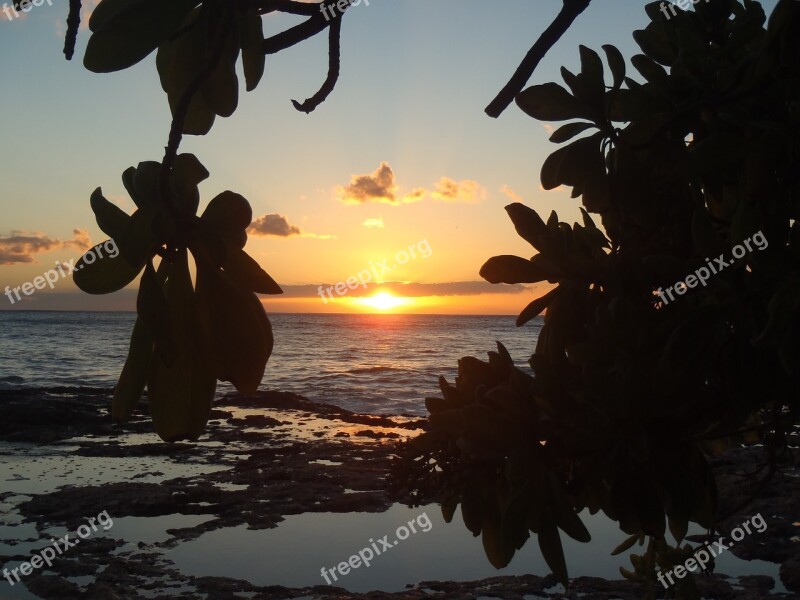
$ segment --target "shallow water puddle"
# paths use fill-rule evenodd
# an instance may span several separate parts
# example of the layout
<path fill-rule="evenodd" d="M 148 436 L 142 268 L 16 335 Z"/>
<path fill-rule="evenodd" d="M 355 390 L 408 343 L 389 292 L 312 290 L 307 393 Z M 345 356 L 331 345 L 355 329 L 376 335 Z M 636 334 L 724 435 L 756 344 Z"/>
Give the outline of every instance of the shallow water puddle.
<path fill-rule="evenodd" d="M 250 530 L 243 526 L 210 532 L 197 539 L 177 546 L 166 554 L 184 574 L 199 576 L 216 576 L 243 579 L 257 585 L 280 585 L 298 587 L 326 584 L 320 569 L 332 569 L 375 542 L 381 553 L 373 558 L 368 568 L 362 564 L 345 575 L 336 572 L 337 581 L 328 573 L 331 584 L 356 592 L 403 590 L 408 584 L 434 580 L 470 581 L 499 575 L 549 574 L 535 539 L 530 539 L 506 568 L 498 571 L 485 558 L 480 538 L 474 538 L 464 526 L 458 513 L 451 524 L 445 523 L 437 505 L 411 509 L 400 504 L 383 513 L 311 513 L 289 516 L 275 529 Z M 594 576 L 619 580 L 619 566 L 630 567 L 628 556 L 611 556 L 610 552 L 623 538 L 615 523 L 600 515 L 590 516 L 586 512 L 581 515 L 592 536 L 592 543 L 582 544 L 562 536 L 570 577 Z M 776 591 L 785 591 L 778 578 L 778 565 L 757 561 L 742 561 L 729 552 L 717 558 L 717 572 L 735 575 L 769 575 L 776 580 Z M 417 531 L 402 541 L 397 540 L 397 529 L 414 520 Z M 392 547 L 384 550 L 378 540 L 387 534 Z M 417 520 L 425 512 L 431 523 L 429 531 L 424 532 L 425 519 Z"/>

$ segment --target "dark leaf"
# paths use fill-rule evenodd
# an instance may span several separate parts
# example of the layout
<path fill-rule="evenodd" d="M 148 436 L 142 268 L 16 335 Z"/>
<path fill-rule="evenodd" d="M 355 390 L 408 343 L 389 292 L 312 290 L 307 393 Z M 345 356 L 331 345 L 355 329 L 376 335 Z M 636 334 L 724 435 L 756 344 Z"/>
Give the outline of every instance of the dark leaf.
<path fill-rule="evenodd" d="M 535 265 L 529 260 L 520 257 L 508 255 L 501 255 L 489 259 L 483 266 L 480 271 L 480 276 L 493 284 L 502 283 L 512 284 L 523 283 L 535 283 L 547 279 L 551 274 L 545 272 L 542 268 Z"/>
<path fill-rule="evenodd" d="M 89 251 L 77 262 L 73 276 L 76 285 L 83 291 L 90 294 L 98 295 L 111 293 L 120 290 L 132 282 L 141 270 L 143 265 L 133 266 L 123 258 L 119 252 L 113 257 L 104 251 L 106 242 L 95 246 Z"/>
<path fill-rule="evenodd" d="M 165 3 L 160 0 L 103 0 L 94 12 L 90 22 L 90 27 L 94 32 L 89 39 L 84 60 L 84 64 L 87 69 L 96 73 L 118 71 L 136 64 L 152 52 L 178 28 L 193 7 L 197 5 L 198 0 L 171 0 Z"/>
<path fill-rule="evenodd" d="M 534 118 L 543 121 L 559 121 L 576 118 L 584 118 L 588 117 L 586 107 L 561 86 L 553 82 L 544 84 L 531 86 L 516 96 L 516 103 L 525 113 Z"/>
<path fill-rule="evenodd" d="M 95 215 L 97 223 L 101 230 L 113 239 L 118 239 L 122 233 L 130 219 L 128 215 L 118 207 L 103 196 L 101 188 L 98 187 L 92 194 L 90 200 L 91 207 Z"/>

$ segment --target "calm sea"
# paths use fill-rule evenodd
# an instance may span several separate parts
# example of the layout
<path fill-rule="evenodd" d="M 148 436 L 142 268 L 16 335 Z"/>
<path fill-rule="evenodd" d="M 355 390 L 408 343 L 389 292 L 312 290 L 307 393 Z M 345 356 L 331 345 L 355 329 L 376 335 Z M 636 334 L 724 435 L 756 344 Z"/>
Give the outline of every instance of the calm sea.
<path fill-rule="evenodd" d="M 486 359 L 486 352 L 495 349 L 495 341 L 502 341 L 517 363 L 523 366 L 532 352 L 542 322 L 538 319 L 519 329 L 511 316 L 375 315 L 271 314 L 276 342 L 261 388 L 295 392 L 318 402 L 326 402 L 359 412 L 425 414 L 424 397 L 438 394 L 437 377 L 443 375 L 453 382 L 459 357 L 469 355 Z M 47 388 L 61 386 L 113 387 L 124 362 L 135 315 L 131 313 L 33 312 L 0 312 L 0 389 L 23 387 Z M 232 390 L 229 385 L 220 385 L 220 394 Z"/>

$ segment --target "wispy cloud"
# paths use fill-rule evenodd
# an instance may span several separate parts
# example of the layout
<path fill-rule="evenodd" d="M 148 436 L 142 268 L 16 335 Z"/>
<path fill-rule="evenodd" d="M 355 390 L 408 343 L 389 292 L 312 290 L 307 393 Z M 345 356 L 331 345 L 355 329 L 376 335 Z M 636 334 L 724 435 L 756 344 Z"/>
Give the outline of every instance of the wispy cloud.
<path fill-rule="evenodd" d="M 381 291 L 389 291 L 397 296 L 406 297 L 456 296 L 470 296 L 484 294 L 518 294 L 530 291 L 531 288 L 521 284 L 497 286 L 484 281 L 467 281 L 463 282 L 421 283 L 409 282 L 384 282 L 379 285 Z M 319 292 L 319 285 L 283 285 L 284 297 L 302 298 L 318 296 Z M 350 297 L 371 296 L 375 291 L 375 285 L 364 290 L 361 286 L 349 292 Z M 330 286 L 330 283 L 324 283 L 323 288 Z"/>
<path fill-rule="evenodd" d="M 500 192 L 506 195 L 510 199 L 515 202 L 524 203 L 524 199 L 511 188 L 507 185 L 503 185 L 500 189 Z"/>
<path fill-rule="evenodd" d="M 384 228 L 384 222 L 382 216 L 377 218 L 369 218 L 364 221 L 362 225 L 367 228 Z"/>
<path fill-rule="evenodd" d="M 477 182 L 473 180 L 464 180 L 457 182 L 447 177 L 442 177 L 435 185 L 435 190 L 432 194 L 432 198 L 447 202 L 459 202 L 473 204 L 478 203 L 486 197 L 486 190 Z"/>
<path fill-rule="evenodd" d="M 92 246 L 91 240 L 87 231 L 82 229 L 73 229 L 74 238 L 70 240 L 64 240 L 50 237 L 40 232 L 29 232 L 13 230 L 9 237 L 0 238 L 0 265 L 8 265 L 24 263 L 36 263 L 35 255 L 55 250 L 72 249 L 84 251 Z"/>

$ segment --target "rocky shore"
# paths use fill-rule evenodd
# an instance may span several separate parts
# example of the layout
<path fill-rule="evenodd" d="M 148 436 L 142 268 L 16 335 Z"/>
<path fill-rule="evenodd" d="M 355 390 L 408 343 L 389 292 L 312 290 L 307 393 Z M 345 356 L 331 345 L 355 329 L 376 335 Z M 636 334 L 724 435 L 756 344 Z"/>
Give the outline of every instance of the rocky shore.
<path fill-rule="evenodd" d="M 397 500 L 386 495 L 387 479 L 398 442 L 424 429 L 425 421 L 407 416 L 385 417 L 358 414 L 330 405 L 312 403 L 299 395 L 266 391 L 253 396 L 228 395 L 217 403 L 206 435 L 196 444 L 163 444 L 154 437 L 146 414 L 121 427 L 111 425 L 109 414 L 110 390 L 59 388 L 44 390 L 0 391 L 0 507 L 4 555 L 0 555 L 0 565 L 30 559 L 30 553 L 13 550 L 50 539 L 41 532 L 56 527 L 73 532 L 87 517 L 105 510 L 115 518 L 193 515 L 205 517 L 198 525 L 168 530 L 169 538 L 156 543 L 132 545 L 119 538 L 88 538 L 67 555 L 55 559 L 52 567 L 25 578 L 25 586 L 36 596 L 48 599 L 198 598 L 313 599 L 358 598 L 370 599 L 473 598 L 529 599 L 533 598 L 640 599 L 643 591 L 633 582 L 576 577 L 565 594 L 550 576 L 503 576 L 468 582 L 419 582 L 400 592 L 355 593 L 325 585 L 294 589 L 276 586 L 260 586 L 231 578 L 195 577 L 181 573 L 169 559 L 168 550 L 211 531 L 244 525 L 251 529 L 273 528 L 287 516 L 315 512 L 384 512 Z M 800 510 L 800 471 L 796 462 L 764 488 L 755 502 L 723 525 L 730 528 L 759 511 L 770 526 L 758 540 L 744 540 L 732 550 L 738 557 L 780 563 L 784 587 L 795 592 L 768 595 L 776 583 L 764 575 L 731 579 L 717 575 L 698 578 L 703 597 L 721 599 L 800 598 L 800 530 L 797 521 Z M 747 494 L 757 468 L 757 449 L 733 451 L 720 465 L 722 494 L 732 505 Z M 15 589 L 0 579 L 0 599 L 14 598 Z M 124 459 L 137 459 L 100 474 L 101 465 Z M 40 540 L 21 533 L 33 524 Z M 77 475 L 81 468 L 95 473 Z"/>

